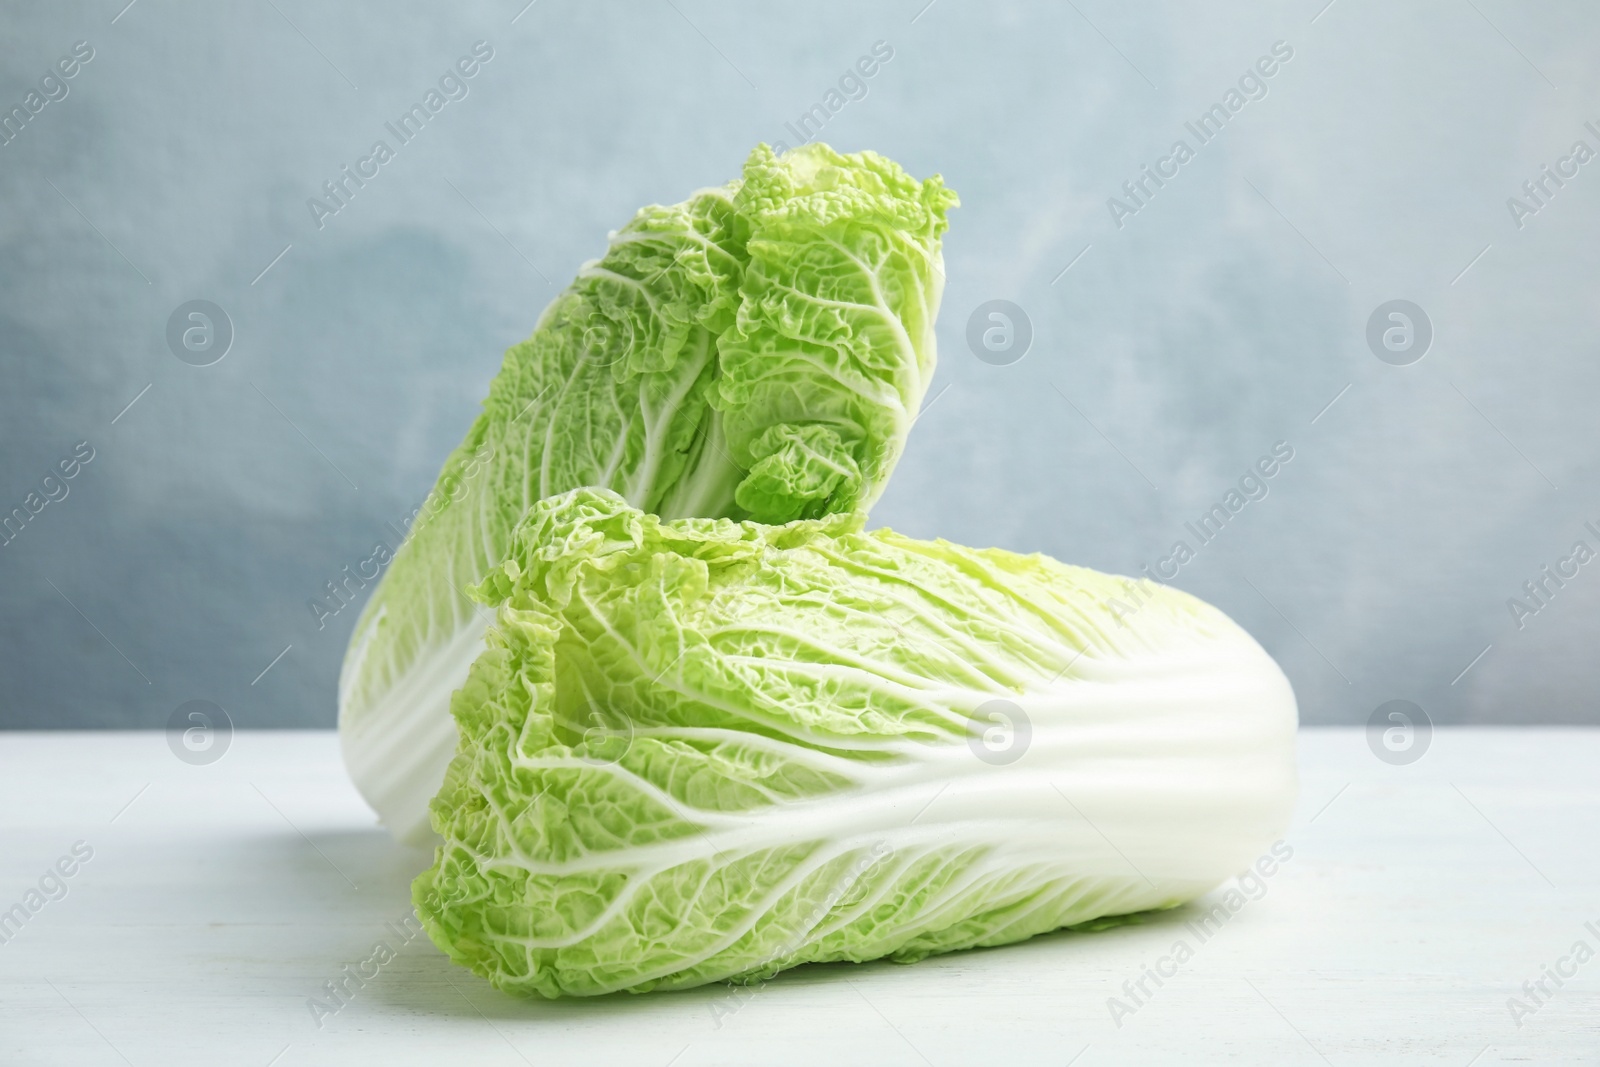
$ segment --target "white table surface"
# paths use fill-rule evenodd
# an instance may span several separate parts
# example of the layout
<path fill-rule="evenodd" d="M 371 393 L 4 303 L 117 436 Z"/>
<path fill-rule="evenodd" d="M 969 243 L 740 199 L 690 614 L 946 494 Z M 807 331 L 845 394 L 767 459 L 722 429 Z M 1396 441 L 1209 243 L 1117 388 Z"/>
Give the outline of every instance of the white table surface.
<path fill-rule="evenodd" d="M 1184 927 L 1190 908 L 1145 924 L 933 959 L 914 965 L 804 967 L 738 999 L 725 988 L 565 1002 L 523 1002 L 500 994 L 418 938 L 320 1029 L 307 1002 L 409 912 L 408 881 L 431 857 L 393 845 L 348 782 L 331 732 L 239 732 L 219 763 L 193 767 L 174 758 L 162 733 L 0 734 L 0 910 L 10 908 L 79 840 L 94 854 L 0 951 L 0 1064 L 262 1065 L 435 1063 L 493 1065 L 907 1064 L 1380 1064 L 1600 1063 L 1600 957 L 1586 964 L 1518 1027 L 1506 1001 L 1583 938 L 1600 950 L 1600 858 L 1600 730 L 1444 729 L 1416 764 L 1392 767 L 1373 757 L 1360 730 L 1305 729 L 1301 735 L 1302 797 L 1288 841 L 1294 856 L 1216 936 L 1200 945 Z M 1196 945 L 1194 957 L 1118 1027 L 1106 1003 L 1181 937 Z"/>

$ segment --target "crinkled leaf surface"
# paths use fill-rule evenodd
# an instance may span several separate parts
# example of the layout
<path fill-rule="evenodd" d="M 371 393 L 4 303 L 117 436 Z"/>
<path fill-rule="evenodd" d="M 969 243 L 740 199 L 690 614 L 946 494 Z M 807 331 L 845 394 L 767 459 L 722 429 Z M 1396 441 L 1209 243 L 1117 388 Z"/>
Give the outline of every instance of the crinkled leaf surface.
<path fill-rule="evenodd" d="M 1172 906 L 1198 895 L 1250 862 L 1285 827 L 1294 796 L 1295 699 L 1281 671 L 1250 637 L 1215 609 L 1179 591 L 1021 555 L 864 530 L 859 512 L 777 525 L 702 519 L 662 521 L 604 490 L 581 489 L 534 505 L 476 594 L 498 611 L 485 650 L 452 703 L 461 741 L 431 815 L 444 844 L 413 890 L 418 912 L 439 947 L 504 990 L 553 997 L 750 980 L 808 960 L 919 959 L 931 953 L 1010 942 L 1098 918 Z"/>
<path fill-rule="evenodd" d="M 426 836 L 426 806 L 456 745 L 447 700 L 482 647 L 486 614 L 462 593 L 503 558 L 513 526 L 535 500 L 580 486 L 610 487 L 640 509 L 666 516 L 734 517 L 779 522 L 866 507 L 877 499 L 899 455 L 935 364 L 933 321 L 942 289 L 940 242 L 954 198 L 936 177 L 917 182 L 894 163 L 869 152 L 845 155 L 815 143 L 777 157 L 763 145 L 752 152 L 742 179 L 672 206 L 645 207 L 545 310 L 532 337 L 509 350 L 476 422 L 452 457 L 356 626 L 340 681 L 340 728 L 347 764 L 357 785 L 398 837 Z"/>

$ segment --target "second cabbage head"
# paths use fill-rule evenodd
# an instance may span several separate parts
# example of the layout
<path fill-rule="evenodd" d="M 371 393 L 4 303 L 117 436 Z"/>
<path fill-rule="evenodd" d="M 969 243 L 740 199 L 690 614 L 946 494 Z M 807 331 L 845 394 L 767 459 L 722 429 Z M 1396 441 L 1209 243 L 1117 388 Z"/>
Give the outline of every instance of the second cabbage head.
<path fill-rule="evenodd" d="M 645 207 L 545 310 L 532 337 L 510 350 L 475 423 L 453 455 L 357 624 L 341 673 L 339 724 L 346 763 L 358 787 L 396 837 L 417 842 L 427 837 L 427 801 L 437 790 L 457 741 L 447 704 L 483 645 L 485 613 L 464 594 L 503 558 L 513 528 L 534 501 L 580 486 L 609 487 L 643 510 L 667 517 L 732 517 L 775 523 L 867 507 L 879 497 L 898 458 L 935 366 L 934 322 L 943 286 L 941 240 L 954 198 L 937 177 L 915 181 L 896 163 L 869 152 L 844 155 L 816 143 L 777 156 L 764 145 L 752 152 L 741 179 L 674 205 Z"/>

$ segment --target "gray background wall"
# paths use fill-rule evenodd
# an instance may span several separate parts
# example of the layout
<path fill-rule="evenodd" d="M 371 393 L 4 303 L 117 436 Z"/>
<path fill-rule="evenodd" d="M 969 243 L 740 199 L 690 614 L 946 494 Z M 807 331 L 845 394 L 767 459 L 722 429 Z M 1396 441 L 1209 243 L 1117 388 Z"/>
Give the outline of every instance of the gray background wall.
<path fill-rule="evenodd" d="M 1279 440 L 1295 457 L 1173 581 L 1231 612 L 1285 665 L 1307 722 L 1363 722 L 1383 700 L 1414 699 L 1437 721 L 1596 722 L 1600 565 L 1587 566 L 1519 630 L 1505 602 L 1600 520 L 1594 417 L 1600 162 L 1589 163 L 1519 229 L 1505 201 L 1600 123 L 1600 9 L 1574 2 L 1113 4 L 846 3 L 769 6 L 704 2 L 323 5 L 304 0 L 207 5 L 109 2 L 5 6 L 0 40 L 0 109 L 11 109 L 79 39 L 95 56 L 0 154 L 0 511 L 21 505 L 49 468 L 88 440 L 95 456 L 0 555 L 0 726 L 158 726 L 187 699 L 218 701 L 239 725 L 332 725 L 338 666 L 354 608 L 318 627 L 305 601 L 422 501 L 445 454 L 462 436 L 506 347 L 527 335 L 544 303 L 634 210 L 734 176 L 751 144 L 774 140 L 879 39 L 895 55 L 821 135 L 841 150 L 875 148 L 921 176 L 938 170 L 964 199 L 951 224 L 939 375 L 897 476 L 873 518 L 913 534 L 1030 550 L 1122 573 L 1156 564 L 1192 520 Z M 320 230 L 307 202 L 481 38 L 495 55 L 455 101 Z M 1145 207 L 1116 227 L 1105 203 L 1280 40 L 1294 55 Z M 1427 356 L 1407 367 L 1381 363 L 1364 340 L 1368 315 L 1394 297 L 1420 304 L 1435 330 Z M 236 334 L 220 363 L 190 367 L 167 348 L 167 318 L 191 298 L 224 307 Z M 1003 367 L 979 361 L 964 340 L 969 315 L 992 298 L 1024 308 L 1035 336 L 1024 358 Z"/>

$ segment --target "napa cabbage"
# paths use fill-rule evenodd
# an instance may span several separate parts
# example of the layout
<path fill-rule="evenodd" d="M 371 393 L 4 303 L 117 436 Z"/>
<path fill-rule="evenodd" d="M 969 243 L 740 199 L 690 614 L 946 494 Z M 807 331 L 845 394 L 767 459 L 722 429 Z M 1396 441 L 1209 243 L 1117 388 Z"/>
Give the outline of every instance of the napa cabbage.
<path fill-rule="evenodd" d="M 606 489 L 580 489 L 533 504 L 473 594 L 495 613 L 483 651 L 451 704 L 460 742 L 430 814 L 443 845 L 412 888 L 417 914 L 440 949 L 505 991 L 552 997 L 751 981 L 808 961 L 920 958 L 1186 902 L 1246 866 L 1285 829 L 1295 795 L 1295 699 L 1283 673 L 1254 640 L 1218 610 L 1176 589 L 1024 555 L 865 530 L 860 510 L 776 524 L 712 519 L 661 520 Z"/>
<path fill-rule="evenodd" d="M 357 623 L 342 667 L 338 720 L 345 762 L 357 786 L 397 838 L 415 841 L 427 837 L 427 806 L 457 745 L 448 700 L 483 647 L 487 613 L 464 594 L 502 560 L 514 527 L 536 500 L 580 486 L 609 487 L 639 509 L 666 517 L 725 517 L 779 523 L 868 507 L 880 495 L 903 447 L 935 366 L 934 322 L 943 286 L 941 240 L 954 198 L 937 176 L 919 182 L 893 162 L 870 152 L 845 155 L 814 143 L 777 156 L 763 144 L 751 153 L 740 179 L 670 206 L 645 206 L 543 311 L 532 337 L 510 349 L 466 438 L 450 459 Z"/>

